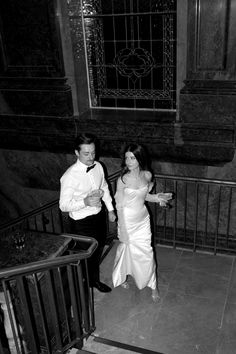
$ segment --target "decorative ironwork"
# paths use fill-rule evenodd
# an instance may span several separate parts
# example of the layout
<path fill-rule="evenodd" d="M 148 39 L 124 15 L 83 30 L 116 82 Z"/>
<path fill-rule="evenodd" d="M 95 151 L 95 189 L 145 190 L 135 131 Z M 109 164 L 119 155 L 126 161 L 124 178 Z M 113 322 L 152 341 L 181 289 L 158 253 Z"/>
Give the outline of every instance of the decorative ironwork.
<path fill-rule="evenodd" d="M 83 48 L 81 38 L 82 34 L 80 30 L 83 25 L 90 92 L 90 99 L 92 107 L 120 107 L 134 109 L 142 108 L 159 109 L 175 109 L 176 97 L 176 0 L 157 1 L 125 0 L 82 0 L 80 4 L 79 0 L 67 0 L 75 50 L 78 57 L 82 55 Z"/>
<path fill-rule="evenodd" d="M 81 13 L 81 6 L 80 1 L 76 0 L 67 0 L 67 12 L 69 17 L 70 25 L 71 37 L 72 39 L 73 51 L 75 59 L 79 61 L 81 57 L 84 58 L 85 53 L 84 55 L 85 50 L 84 45 L 83 30 Z"/>
<path fill-rule="evenodd" d="M 117 70 L 121 75 L 130 78 L 134 82 L 139 78 L 147 75 L 152 69 L 155 61 L 154 60 L 150 53 L 142 48 L 125 48 L 120 51 L 114 59 L 114 64 Z"/>

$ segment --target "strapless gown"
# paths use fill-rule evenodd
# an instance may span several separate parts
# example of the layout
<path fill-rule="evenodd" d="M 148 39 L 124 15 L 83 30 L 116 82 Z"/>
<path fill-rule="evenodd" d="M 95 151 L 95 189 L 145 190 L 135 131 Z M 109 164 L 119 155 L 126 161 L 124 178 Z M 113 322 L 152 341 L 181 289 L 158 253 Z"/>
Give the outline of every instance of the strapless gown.
<path fill-rule="evenodd" d="M 148 191 L 148 186 L 137 189 L 125 188 L 123 192 L 123 207 L 118 212 L 118 237 L 120 242 L 117 248 L 113 270 L 112 277 L 114 288 L 125 282 L 127 275 L 131 275 L 133 277 L 138 288 L 141 289 L 147 286 L 152 289 L 156 289 L 156 265 L 154 257 L 153 249 L 151 245 L 151 238 L 150 217 L 147 209 L 144 203 L 145 198 Z"/>

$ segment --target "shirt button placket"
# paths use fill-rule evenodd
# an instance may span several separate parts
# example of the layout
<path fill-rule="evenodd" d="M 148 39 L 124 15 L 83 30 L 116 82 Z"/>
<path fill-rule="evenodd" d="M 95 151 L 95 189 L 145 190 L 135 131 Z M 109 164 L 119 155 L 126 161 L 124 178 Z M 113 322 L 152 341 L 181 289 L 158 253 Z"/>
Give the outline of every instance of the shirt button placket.
<path fill-rule="evenodd" d="M 92 190 L 95 190 L 96 188 L 96 186 L 94 178 L 92 174 L 89 174 L 90 181 L 92 186 Z"/>

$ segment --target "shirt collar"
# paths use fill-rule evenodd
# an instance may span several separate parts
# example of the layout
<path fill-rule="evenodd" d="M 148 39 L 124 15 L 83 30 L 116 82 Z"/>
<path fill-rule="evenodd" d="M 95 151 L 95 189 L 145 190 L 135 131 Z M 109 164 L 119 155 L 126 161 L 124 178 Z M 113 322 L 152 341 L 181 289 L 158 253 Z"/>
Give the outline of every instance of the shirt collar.
<path fill-rule="evenodd" d="M 87 171 L 87 167 L 90 167 L 84 164 L 78 159 L 77 160 L 77 164 L 80 168 L 82 171 L 86 172 Z M 96 164 L 95 160 L 93 164 L 96 165 Z"/>

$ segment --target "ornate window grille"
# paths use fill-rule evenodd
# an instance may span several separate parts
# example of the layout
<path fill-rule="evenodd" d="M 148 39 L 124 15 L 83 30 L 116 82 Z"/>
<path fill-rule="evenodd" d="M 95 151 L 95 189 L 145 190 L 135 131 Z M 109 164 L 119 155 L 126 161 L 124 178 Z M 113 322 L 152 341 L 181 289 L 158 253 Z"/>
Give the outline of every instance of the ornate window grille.
<path fill-rule="evenodd" d="M 88 73 L 90 97 L 91 108 L 109 108 L 171 110 L 175 110 L 176 106 L 176 0 L 81 0 L 81 12 L 84 34 Z"/>

